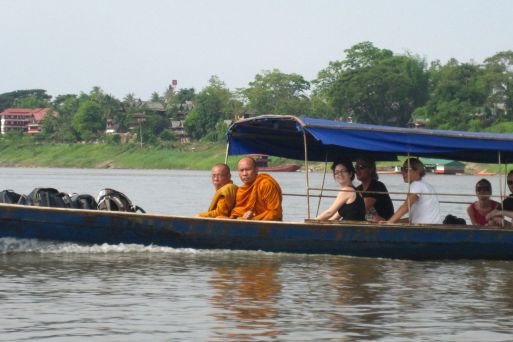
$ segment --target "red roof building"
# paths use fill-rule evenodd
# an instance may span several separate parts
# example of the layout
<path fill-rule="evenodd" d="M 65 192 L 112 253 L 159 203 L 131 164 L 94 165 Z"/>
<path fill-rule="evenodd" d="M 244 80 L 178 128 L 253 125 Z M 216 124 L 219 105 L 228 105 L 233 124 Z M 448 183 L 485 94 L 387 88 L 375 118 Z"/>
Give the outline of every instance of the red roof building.
<path fill-rule="evenodd" d="M 0 133 L 4 134 L 10 131 L 16 130 L 30 134 L 35 134 L 40 132 L 40 123 L 50 110 L 49 108 L 9 108 L 0 113 Z"/>

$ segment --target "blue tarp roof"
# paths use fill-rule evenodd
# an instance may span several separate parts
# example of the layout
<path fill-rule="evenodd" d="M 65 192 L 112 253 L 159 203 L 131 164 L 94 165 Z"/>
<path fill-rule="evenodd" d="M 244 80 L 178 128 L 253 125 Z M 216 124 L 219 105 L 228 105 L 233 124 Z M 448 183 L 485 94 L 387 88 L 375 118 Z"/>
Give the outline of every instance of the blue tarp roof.
<path fill-rule="evenodd" d="M 308 160 L 315 161 L 330 161 L 340 157 L 345 157 L 353 160 L 361 154 L 369 155 L 377 160 L 394 160 L 400 155 L 407 155 L 487 163 L 498 163 L 500 157 L 502 163 L 513 163 L 513 134 L 485 133 L 440 130 L 418 129 L 347 123 L 313 118 L 273 115 L 265 115 L 235 122 L 228 131 L 229 155 L 260 153 L 300 160 L 304 160 L 305 148 L 303 143 L 306 139 Z"/>

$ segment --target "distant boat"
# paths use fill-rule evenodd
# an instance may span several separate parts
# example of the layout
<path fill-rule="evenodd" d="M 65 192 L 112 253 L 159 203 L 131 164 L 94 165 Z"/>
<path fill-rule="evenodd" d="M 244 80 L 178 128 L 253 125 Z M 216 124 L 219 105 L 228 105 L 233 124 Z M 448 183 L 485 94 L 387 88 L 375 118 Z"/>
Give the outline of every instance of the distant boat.
<path fill-rule="evenodd" d="M 257 167 L 258 171 L 269 172 L 294 172 L 300 169 L 301 165 L 297 164 L 284 164 L 273 166 L 269 166 L 268 164 L 270 161 L 269 155 L 261 154 L 248 154 L 247 156 L 253 158 L 256 162 Z"/>
<path fill-rule="evenodd" d="M 481 171 L 475 174 L 478 176 L 494 176 L 497 174 L 492 172 L 487 172 L 483 170 L 484 171 Z"/>
<path fill-rule="evenodd" d="M 400 167 L 398 166 L 396 166 L 392 168 L 390 167 L 382 168 L 378 168 L 377 173 L 380 174 L 400 174 L 401 172 Z"/>

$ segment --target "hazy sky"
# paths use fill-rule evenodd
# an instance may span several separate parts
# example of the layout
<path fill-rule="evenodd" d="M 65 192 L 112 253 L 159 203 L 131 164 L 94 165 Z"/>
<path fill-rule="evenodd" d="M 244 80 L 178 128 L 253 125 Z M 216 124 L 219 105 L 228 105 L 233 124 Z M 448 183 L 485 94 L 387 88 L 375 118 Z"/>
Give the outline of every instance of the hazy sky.
<path fill-rule="evenodd" d="M 429 61 L 438 59 L 444 62 L 453 57 L 462 62 L 474 61 L 478 63 L 500 51 L 513 50 L 513 1 L 507 0 L 347 0 L 204 0 L 139 0 L 0 0 L 0 93 L 22 89 L 43 88 L 53 95 L 70 93 L 89 92 L 93 86 L 100 86 L 104 91 L 121 99 L 130 92 L 146 100 L 153 91 L 163 92 L 172 79 L 177 79 L 179 88 L 195 87 L 198 91 L 205 86 L 211 75 L 218 75 L 230 89 L 246 87 L 260 71 L 277 68 L 286 73 L 297 73 L 311 81 L 330 61 L 344 59 L 344 50 L 361 41 L 372 41 L 375 46 L 401 53 L 409 52 L 424 57 Z"/>

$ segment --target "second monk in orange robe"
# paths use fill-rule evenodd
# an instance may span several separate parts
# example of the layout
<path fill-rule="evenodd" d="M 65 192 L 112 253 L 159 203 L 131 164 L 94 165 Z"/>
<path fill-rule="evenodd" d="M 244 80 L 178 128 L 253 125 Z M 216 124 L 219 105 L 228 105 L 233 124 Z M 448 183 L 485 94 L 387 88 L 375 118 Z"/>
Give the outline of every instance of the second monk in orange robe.
<path fill-rule="evenodd" d="M 282 221 L 282 192 L 279 185 L 274 178 L 266 174 L 258 174 L 255 161 L 249 157 L 245 157 L 240 160 L 238 164 L 238 172 L 243 185 L 238 188 L 236 198 L 236 203 L 233 209 L 230 217 L 237 219 L 260 220 L 267 220 Z"/>

